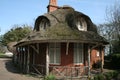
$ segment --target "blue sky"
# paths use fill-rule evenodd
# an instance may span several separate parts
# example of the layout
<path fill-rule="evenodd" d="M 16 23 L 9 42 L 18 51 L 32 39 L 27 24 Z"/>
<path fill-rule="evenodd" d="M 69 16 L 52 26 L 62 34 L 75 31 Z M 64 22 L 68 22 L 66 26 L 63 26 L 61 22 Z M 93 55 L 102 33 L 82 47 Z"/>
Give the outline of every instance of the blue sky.
<path fill-rule="evenodd" d="M 10 30 L 13 26 L 13 25 L 18 24 L 18 25 L 27 24 L 34 26 L 34 22 L 36 18 L 40 15 L 45 14 L 43 13 L 47 13 L 47 8 L 46 8 L 49 2 L 49 0 L 0 0 L 0 35 L 5 33 Z M 105 18 L 106 14 L 105 15 L 106 8 L 114 4 L 116 0 L 57 0 L 57 2 L 59 6 L 68 5 L 72 7 L 77 11 L 81 12 L 89 16 L 94 23 L 96 24 L 100 24 L 105 22 Z M 117 0 L 118 3 L 120 0 Z"/>

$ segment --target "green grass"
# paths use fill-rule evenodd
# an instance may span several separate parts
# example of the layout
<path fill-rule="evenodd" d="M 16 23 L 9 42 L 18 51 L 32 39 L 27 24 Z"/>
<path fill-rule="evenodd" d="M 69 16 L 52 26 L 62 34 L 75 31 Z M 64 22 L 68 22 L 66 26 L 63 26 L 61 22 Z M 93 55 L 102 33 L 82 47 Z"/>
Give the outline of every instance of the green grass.
<path fill-rule="evenodd" d="M 9 57 L 4 54 L 5 53 L 0 53 L 0 58 L 7 58 Z"/>
<path fill-rule="evenodd" d="M 53 75 L 51 74 L 47 76 L 46 76 L 44 80 L 55 80 L 57 78 Z"/>
<path fill-rule="evenodd" d="M 4 57 L 5 55 L 2 53 L 0 53 L 0 57 Z"/>

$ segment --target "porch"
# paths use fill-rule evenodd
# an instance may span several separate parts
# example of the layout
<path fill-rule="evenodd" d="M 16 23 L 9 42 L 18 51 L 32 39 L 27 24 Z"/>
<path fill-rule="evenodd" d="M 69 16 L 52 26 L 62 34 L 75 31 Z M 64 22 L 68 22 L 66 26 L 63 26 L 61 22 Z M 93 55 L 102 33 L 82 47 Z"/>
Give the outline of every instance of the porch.
<path fill-rule="evenodd" d="M 49 75 L 53 75 L 54 76 L 58 79 L 74 79 L 87 78 L 88 76 L 88 66 L 74 67 L 76 66 L 49 66 Z M 45 71 L 45 67 L 47 66 L 38 64 L 36 65 L 31 65 L 30 67 L 34 69 L 35 73 L 39 74 L 40 75 L 45 76 L 45 74 L 44 74 L 46 70 Z"/>
<path fill-rule="evenodd" d="M 56 77 L 56 79 L 61 80 L 80 80 L 80 79 L 84 80 L 88 80 L 88 78 L 91 77 L 91 78 L 95 75 L 101 73 L 101 68 L 95 69 L 91 69 L 90 72 L 90 76 L 88 74 L 88 68 L 89 70 L 88 66 L 74 67 L 76 66 L 49 66 L 49 75 L 51 75 Z M 42 74 L 45 72 L 45 65 L 41 65 L 39 64 L 37 65 L 33 65 L 29 66 L 31 67 L 36 71 L 32 74 L 36 74 L 42 76 L 40 77 L 44 77 L 47 76 Z M 39 71 L 38 69 L 39 66 Z"/>
<path fill-rule="evenodd" d="M 76 45 L 75 45 L 76 47 L 74 48 L 74 44 L 72 43 L 59 43 L 59 45 L 51 45 L 47 43 L 40 43 L 36 44 L 31 44 L 24 46 L 20 46 L 18 50 L 19 53 L 17 59 L 19 64 L 22 71 L 26 73 L 35 73 L 39 74 L 43 76 L 47 75 L 52 74 L 59 78 L 74 78 L 89 77 L 90 75 L 90 71 L 92 63 L 91 60 L 92 60 L 91 58 L 92 52 L 96 52 L 95 50 L 93 51 L 88 44 L 83 44 L 81 45 L 83 46 L 78 46 L 82 44 Z M 103 55 L 102 49 L 101 49 L 99 58 L 100 56 L 102 61 Z M 54 56 L 51 55 L 51 52 L 54 53 Z M 76 55 L 74 54 L 75 52 L 77 53 Z M 103 66 L 103 64 L 100 65 Z M 80 48 L 82 49 L 79 49 Z M 101 68 L 102 70 L 102 67 Z"/>

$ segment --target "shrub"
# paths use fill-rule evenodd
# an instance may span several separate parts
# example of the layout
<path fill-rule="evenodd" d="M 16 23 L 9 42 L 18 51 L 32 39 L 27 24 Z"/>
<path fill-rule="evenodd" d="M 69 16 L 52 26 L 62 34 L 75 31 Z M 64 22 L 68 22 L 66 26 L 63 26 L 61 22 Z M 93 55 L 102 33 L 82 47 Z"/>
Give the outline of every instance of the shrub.
<path fill-rule="evenodd" d="M 106 80 L 110 80 L 112 77 L 110 72 L 108 72 L 104 73 L 104 75 Z"/>
<path fill-rule="evenodd" d="M 113 54 L 111 57 L 111 67 L 115 69 L 120 69 L 120 54 Z"/>
<path fill-rule="evenodd" d="M 55 80 L 56 79 L 54 75 L 51 74 L 47 76 L 46 75 L 45 80 Z"/>
<path fill-rule="evenodd" d="M 119 73 L 116 71 L 111 71 L 113 72 L 108 72 L 101 74 L 95 75 L 93 80 L 108 80 L 115 79 L 116 80 L 117 77 Z"/>
<path fill-rule="evenodd" d="M 99 74 L 95 76 L 94 79 L 95 80 L 104 80 L 104 75 L 103 74 Z"/>
<path fill-rule="evenodd" d="M 112 78 L 116 78 L 117 77 L 119 73 L 116 71 L 114 71 L 112 76 L 114 77 Z"/>

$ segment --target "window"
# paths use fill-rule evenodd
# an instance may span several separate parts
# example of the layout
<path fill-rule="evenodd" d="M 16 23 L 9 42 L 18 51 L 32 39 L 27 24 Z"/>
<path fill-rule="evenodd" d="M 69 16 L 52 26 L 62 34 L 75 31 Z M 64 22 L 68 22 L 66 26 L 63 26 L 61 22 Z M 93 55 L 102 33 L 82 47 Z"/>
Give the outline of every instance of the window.
<path fill-rule="evenodd" d="M 49 25 L 49 23 L 46 19 L 42 19 L 39 25 L 39 29 L 40 31 L 44 31 Z"/>
<path fill-rule="evenodd" d="M 49 46 L 49 50 L 50 60 L 50 64 L 60 64 L 61 60 L 61 55 L 60 44 L 58 43 L 50 43 Z"/>
<path fill-rule="evenodd" d="M 79 43 L 75 43 L 74 46 L 74 63 L 77 64 L 82 64 L 83 62 L 83 44 Z"/>
<path fill-rule="evenodd" d="M 96 56 L 99 57 L 100 55 L 99 49 L 96 53 Z"/>
<path fill-rule="evenodd" d="M 87 25 L 86 21 L 82 18 L 78 18 L 76 24 L 76 25 L 78 29 L 78 30 L 87 31 Z"/>

